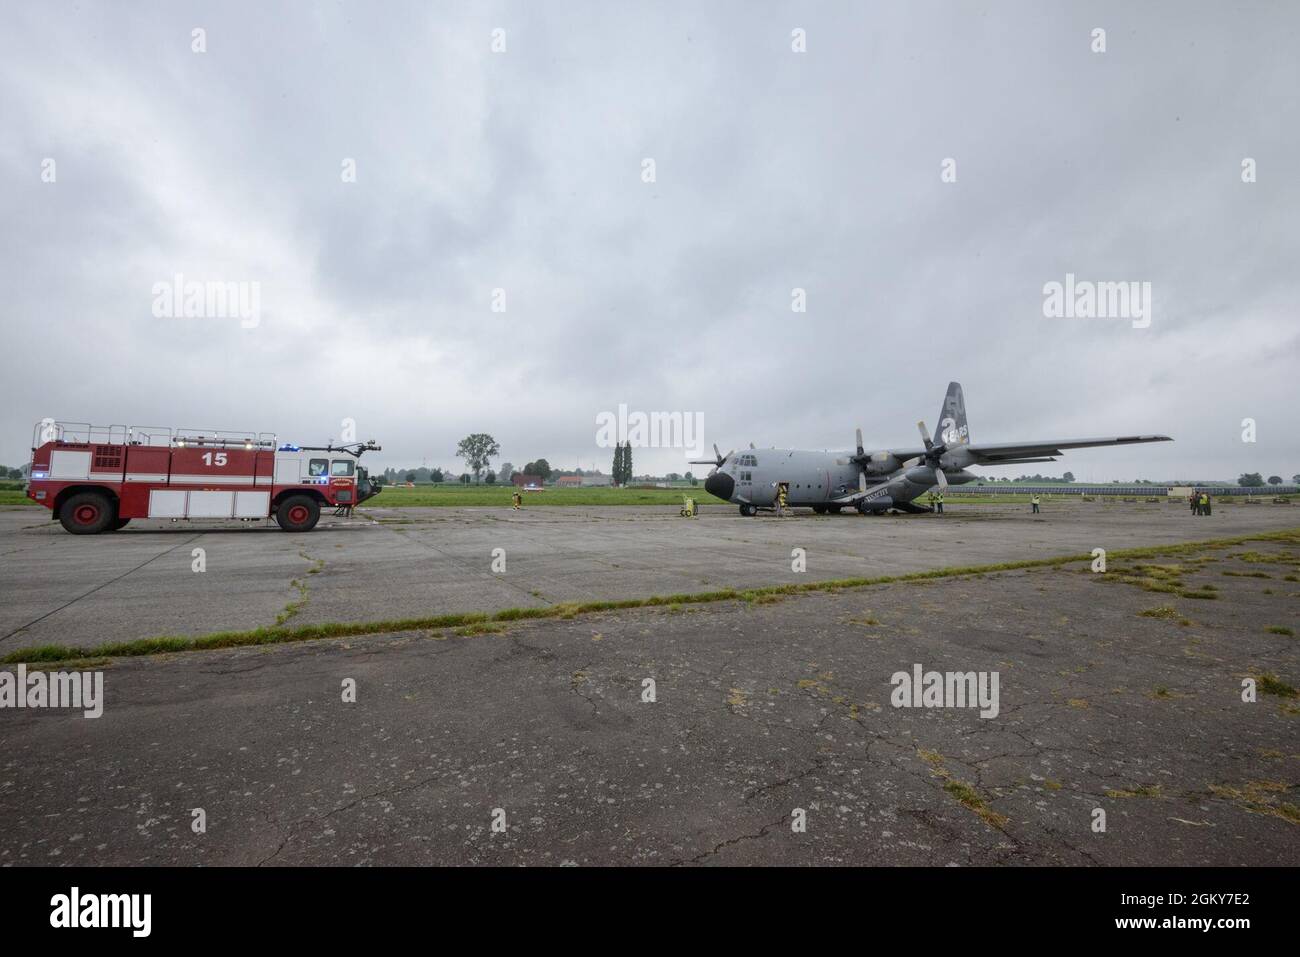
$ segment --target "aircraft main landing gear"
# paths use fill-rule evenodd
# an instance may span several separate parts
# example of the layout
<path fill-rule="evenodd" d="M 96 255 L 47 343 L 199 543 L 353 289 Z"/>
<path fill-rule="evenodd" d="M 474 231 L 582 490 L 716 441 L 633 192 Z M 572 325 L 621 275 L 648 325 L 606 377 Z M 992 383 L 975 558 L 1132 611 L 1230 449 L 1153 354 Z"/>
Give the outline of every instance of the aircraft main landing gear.
<path fill-rule="evenodd" d="M 756 515 L 758 510 L 756 506 L 748 503 L 744 503 L 739 506 L 739 511 L 742 516 L 749 517 Z"/>

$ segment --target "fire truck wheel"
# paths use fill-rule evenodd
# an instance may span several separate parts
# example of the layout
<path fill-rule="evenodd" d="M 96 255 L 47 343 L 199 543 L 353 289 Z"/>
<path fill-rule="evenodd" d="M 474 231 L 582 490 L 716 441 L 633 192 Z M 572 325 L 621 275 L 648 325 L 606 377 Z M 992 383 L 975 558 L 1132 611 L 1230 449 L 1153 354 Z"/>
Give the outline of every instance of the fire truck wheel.
<path fill-rule="evenodd" d="M 276 513 L 277 522 L 283 530 L 293 532 L 304 532 L 312 530 L 319 520 L 320 508 L 317 500 L 305 495 L 293 495 L 281 502 Z"/>
<path fill-rule="evenodd" d="M 105 495 L 95 492 L 84 492 L 69 497 L 60 508 L 59 519 L 64 528 L 72 534 L 96 534 L 105 530 L 113 520 L 114 510 L 111 503 Z"/>

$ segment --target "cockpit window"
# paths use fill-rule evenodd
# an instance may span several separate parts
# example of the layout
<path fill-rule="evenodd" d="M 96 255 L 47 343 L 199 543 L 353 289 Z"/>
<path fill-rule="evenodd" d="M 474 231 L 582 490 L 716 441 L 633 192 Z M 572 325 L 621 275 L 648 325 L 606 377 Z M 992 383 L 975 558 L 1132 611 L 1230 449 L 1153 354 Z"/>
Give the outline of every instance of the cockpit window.
<path fill-rule="evenodd" d="M 352 476 L 354 472 L 354 460 L 333 460 L 331 466 L 331 476 L 344 477 Z"/>

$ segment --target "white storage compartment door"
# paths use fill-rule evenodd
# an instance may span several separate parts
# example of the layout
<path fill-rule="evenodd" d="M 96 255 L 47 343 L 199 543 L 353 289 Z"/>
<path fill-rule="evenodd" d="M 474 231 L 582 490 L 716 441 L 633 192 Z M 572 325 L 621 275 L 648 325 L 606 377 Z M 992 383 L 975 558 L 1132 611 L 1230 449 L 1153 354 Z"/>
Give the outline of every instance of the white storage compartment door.
<path fill-rule="evenodd" d="M 84 480 L 88 478 L 91 464 L 91 451 L 57 450 L 51 450 L 51 457 L 49 478 L 53 480 Z"/>
<path fill-rule="evenodd" d="M 185 518 L 187 492 L 183 490 L 154 489 L 150 491 L 148 517 L 153 518 Z"/>
<path fill-rule="evenodd" d="M 269 506 L 270 492 L 238 491 L 235 494 L 235 503 L 234 518 L 266 518 L 269 514 Z"/>
<path fill-rule="evenodd" d="M 274 485 L 294 485 L 299 483 L 301 460 L 296 457 L 283 457 L 277 456 L 275 460 L 274 473 Z"/>
<path fill-rule="evenodd" d="M 187 518 L 231 518 L 233 514 L 235 491 L 189 491 Z"/>

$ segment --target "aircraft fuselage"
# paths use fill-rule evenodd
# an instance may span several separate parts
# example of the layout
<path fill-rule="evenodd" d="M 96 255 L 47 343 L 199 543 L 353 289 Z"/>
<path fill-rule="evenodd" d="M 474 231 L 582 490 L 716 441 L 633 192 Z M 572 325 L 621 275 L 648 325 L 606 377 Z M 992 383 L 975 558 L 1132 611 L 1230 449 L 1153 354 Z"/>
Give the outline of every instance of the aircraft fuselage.
<path fill-rule="evenodd" d="M 786 449 L 752 449 L 735 453 L 705 481 L 705 489 L 714 496 L 738 505 L 764 509 L 775 507 L 779 485 L 787 483 L 787 506 L 839 509 L 835 501 L 858 490 L 860 467 L 851 460 L 853 453 Z M 863 499 L 863 510 L 882 512 L 891 508 L 902 508 L 938 484 L 932 469 L 917 467 L 898 471 L 887 487 Z M 975 476 L 962 470 L 944 471 L 949 484 L 961 484 L 974 480 Z M 887 463 L 877 482 L 887 478 L 896 463 Z"/>

